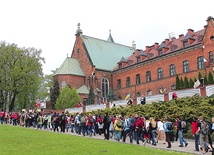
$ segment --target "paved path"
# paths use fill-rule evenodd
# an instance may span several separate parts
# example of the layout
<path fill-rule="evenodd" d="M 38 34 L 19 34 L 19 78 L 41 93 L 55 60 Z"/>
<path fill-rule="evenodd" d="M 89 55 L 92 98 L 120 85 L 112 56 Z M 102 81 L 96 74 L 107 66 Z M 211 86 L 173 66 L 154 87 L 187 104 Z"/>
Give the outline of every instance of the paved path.
<path fill-rule="evenodd" d="M 196 152 L 198 151 L 194 151 L 195 147 L 194 148 L 195 144 L 193 140 L 191 140 L 187 139 L 188 145 L 187 147 L 179 147 L 179 140 L 172 143 L 172 147 L 171 148 L 167 148 L 167 144 L 163 144 L 163 142 L 158 142 L 156 146 L 154 146 L 150 144 L 146 144 L 145 147 L 149 147 L 161 149 L 167 150 L 171 150 L 179 152 L 184 152 L 194 154 L 202 154 L 202 151 Z M 86 136 L 84 137 L 99 139 L 104 139 L 104 136 L 102 135 L 95 135 L 97 136 L 88 137 L 90 136 Z M 82 135 L 78 135 L 73 133 L 67 132 L 65 133 L 68 134 L 79 136 L 83 136 Z M 211 152 L 207 152 L 206 155 L 212 155 L 212 153 Z M 128 145 L 129 141 L 128 137 L 127 136 L 126 142 Z M 144 147 L 143 142 L 140 141 L 140 145 Z M 113 139 L 110 139 L 110 141 L 115 142 L 117 142 Z M 133 141 L 133 144 L 137 145 L 135 141 Z"/>

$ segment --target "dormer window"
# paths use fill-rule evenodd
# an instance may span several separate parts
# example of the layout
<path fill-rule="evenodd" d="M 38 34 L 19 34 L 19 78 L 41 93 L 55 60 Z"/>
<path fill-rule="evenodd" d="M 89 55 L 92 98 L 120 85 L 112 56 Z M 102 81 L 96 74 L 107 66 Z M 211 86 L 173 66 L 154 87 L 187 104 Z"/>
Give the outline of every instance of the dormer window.
<path fill-rule="evenodd" d="M 140 62 L 140 57 L 137 57 L 137 62 Z"/>
<path fill-rule="evenodd" d="M 158 50 L 158 54 L 160 57 L 163 53 L 163 52 L 162 49 Z"/>
<path fill-rule="evenodd" d="M 184 48 L 187 47 L 188 47 L 188 41 L 184 41 L 183 44 Z"/>
<path fill-rule="evenodd" d="M 119 69 L 123 68 L 122 67 L 122 63 L 119 64 Z"/>

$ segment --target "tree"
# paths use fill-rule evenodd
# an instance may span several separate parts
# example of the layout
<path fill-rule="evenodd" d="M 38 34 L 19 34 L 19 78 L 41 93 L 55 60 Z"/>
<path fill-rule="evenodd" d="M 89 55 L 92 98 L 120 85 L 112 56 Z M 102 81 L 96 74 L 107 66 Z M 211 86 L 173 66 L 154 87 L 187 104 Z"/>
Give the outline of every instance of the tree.
<path fill-rule="evenodd" d="M 194 86 L 194 82 L 192 78 L 191 77 L 189 84 L 189 88 L 193 88 Z"/>
<path fill-rule="evenodd" d="M 176 88 L 178 91 L 181 87 L 180 82 L 178 75 L 176 75 Z"/>
<path fill-rule="evenodd" d="M 182 76 L 180 79 L 180 88 L 183 89 L 184 87 L 184 82 Z"/>
<path fill-rule="evenodd" d="M 204 77 L 204 85 L 208 85 L 209 84 L 206 74 Z"/>
<path fill-rule="evenodd" d="M 209 84 L 214 84 L 214 82 L 213 75 L 210 71 L 208 75 L 208 80 Z"/>
<path fill-rule="evenodd" d="M 198 75 L 198 79 L 199 81 L 202 77 L 202 75 L 199 71 Z"/>
<path fill-rule="evenodd" d="M 185 75 L 184 80 L 184 88 L 189 88 L 189 84 L 188 79 Z"/>
<path fill-rule="evenodd" d="M 86 104 L 94 104 L 95 102 L 95 95 L 93 91 L 93 86 L 91 84 L 88 97 L 88 103 Z"/>
<path fill-rule="evenodd" d="M 42 69 L 42 62 L 46 62 L 43 60 L 45 59 L 40 56 L 42 51 L 34 48 L 20 48 L 15 44 L 11 44 L 4 42 L 0 42 L 0 97 L 1 95 L 0 101 L 2 108 L 3 106 L 5 111 L 7 109 L 10 111 L 15 110 L 19 110 L 23 107 L 28 107 L 35 103 L 37 93 L 38 93 L 39 82 L 39 78 L 43 76 Z"/>
<path fill-rule="evenodd" d="M 54 109 L 55 109 L 55 106 L 58 96 L 59 98 L 60 92 L 59 84 L 57 79 L 55 79 L 54 82 L 54 84 L 52 88 L 51 89 L 50 96 L 51 108 Z"/>
<path fill-rule="evenodd" d="M 60 92 L 60 94 L 58 98 L 57 97 L 56 106 L 55 104 L 56 109 L 62 109 L 74 107 L 80 102 L 80 98 L 75 88 L 70 89 L 68 86 L 65 86 Z"/>

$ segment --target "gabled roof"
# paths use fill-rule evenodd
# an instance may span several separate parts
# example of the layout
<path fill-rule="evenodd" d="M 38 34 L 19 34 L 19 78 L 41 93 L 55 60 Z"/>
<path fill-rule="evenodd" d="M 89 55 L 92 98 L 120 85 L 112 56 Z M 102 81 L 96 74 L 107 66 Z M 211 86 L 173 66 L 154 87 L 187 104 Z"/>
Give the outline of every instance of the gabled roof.
<path fill-rule="evenodd" d="M 64 74 L 68 74 L 81 76 L 85 76 L 85 75 L 81 68 L 78 60 L 73 58 L 67 57 L 63 63 L 60 67 L 56 72 L 55 75 Z"/>
<path fill-rule="evenodd" d="M 77 89 L 77 92 L 80 94 L 89 94 L 89 91 L 87 86 L 86 85 L 82 85 L 81 87 Z"/>
<path fill-rule="evenodd" d="M 167 48 L 169 49 L 169 47 L 168 47 L 163 43 L 165 42 L 162 42 L 158 49 Z"/>
<path fill-rule="evenodd" d="M 93 65 L 95 65 L 96 69 L 100 69 L 109 71 L 113 71 L 118 61 L 119 62 L 121 58 L 122 57 L 127 58 L 135 52 L 134 48 L 127 46 L 111 42 L 104 40 L 99 39 L 83 35 L 82 34 L 82 39 Z"/>
<path fill-rule="evenodd" d="M 185 41 L 189 39 L 196 40 L 195 38 L 191 37 L 189 33 L 187 33 L 184 38 L 183 41 Z"/>

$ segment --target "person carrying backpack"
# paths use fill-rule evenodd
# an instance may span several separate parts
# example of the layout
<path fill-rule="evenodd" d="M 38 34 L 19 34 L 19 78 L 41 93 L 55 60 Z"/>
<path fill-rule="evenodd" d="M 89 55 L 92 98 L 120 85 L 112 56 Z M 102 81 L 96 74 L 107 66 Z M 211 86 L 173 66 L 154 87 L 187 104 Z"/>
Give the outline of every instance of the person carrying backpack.
<path fill-rule="evenodd" d="M 90 136 L 91 138 L 92 134 L 92 128 L 94 124 L 94 120 L 91 114 L 89 114 L 89 116 L 87 118 L 86 124 L 87 128 L 87 132 Z"/>
<path fill-rule="evenodd" d="M 79 119 L 80 119 L 80 123 L 79 134 L 80 135 L 82 131 L 83 136 L 85 136 L 86 128 L 86 118 L 83 113 L 81 113 Z"/>
<path fill-rule="evenodd" d="M 203 154 L 207 153 L 206 152 L 206 146 L 208 146 L 208 148 L 212 151 L 213 151 L 211 145 L 210 145 L 208 140 L 209 128 L 208 124 L 206 123 L 203 117 L 204 116 L 200 116 L 199 118 L 198 129 L 196 132 L 196 133 L 200 133 L 200 147 L 202 150 Z"/>
<path fill-rule="evenodd" d="M 117 116 L 115 121 L 114 124 L 114 139 L 119 142 L 121 138 L 121 134 L 123 127 L 123 123 L 121 119 L 121 115 Z"/>
<path fill-rule="evenodd" d="M 172 136 L 173 132 L 173 123 L 169 121 L 169 118 L 165 118 L 164 127 L 164 131 L 166 135 L 166 141 L 168 145 L 167 148 L 171 148 L 172 144 L 171 146 L 171 141 L 173 134 Z"/>
<path fill-rule="evenodd" d="M 178 131 L 178 135 L 180 143 L 179 147 L 183 147 L 184 146 L 183 143 L 185 144 L 185 148 L 188 144 L 186 140 L 183 136 L 184 126 L 184 121 L 185 121 L 183 117 L 182 120 L 180 116 L 178 119 L 178 126 L 177 127 Z"/>

